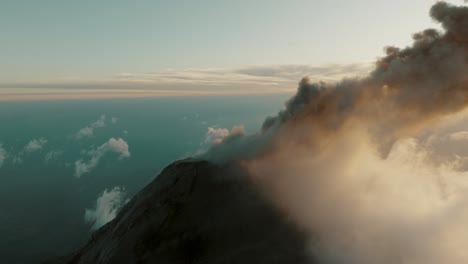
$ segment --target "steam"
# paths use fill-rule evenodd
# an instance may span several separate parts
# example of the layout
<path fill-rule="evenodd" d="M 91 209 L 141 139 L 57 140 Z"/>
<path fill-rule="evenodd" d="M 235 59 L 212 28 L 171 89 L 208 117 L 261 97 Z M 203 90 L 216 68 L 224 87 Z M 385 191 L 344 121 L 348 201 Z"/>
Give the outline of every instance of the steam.
<path fill-rule="evenodd" d="M 430 10 L 431 17 L 443 25 L 444 33 L 431 28 L 415 34 L 413 46 L 402 49 L 387 46 L 385 56 L 377 61 L 374 70 L 365 78 L 343 80 L 337 83 L 313 83 L 305 77 L 300 83 L 297 94 L 286 103 L 286 107 L 275 116 L 266 119 L 260 132 L 251 136 L 239 135 L 222 139 L 203 157 L 219 163 L 240 159 L 271 200 L 311 234 L 309 251 L 323 263 L 405 264 L 468 263 L 468 255 L 465 248 L 468 243 L 468 229 L 464 226 L 468 221 L 468 175 L 459 164 L 466 159 L 456 156 L 443 160 L 433 153 L 438 151 L 433 137 L 427 135 L 432 127 L 466 108 L 468 95 L 468 8 L 452 6 L 444 2 L 438 2 Z M 465 141 L 465 131 L 445 136 L 438 141 Z"/>

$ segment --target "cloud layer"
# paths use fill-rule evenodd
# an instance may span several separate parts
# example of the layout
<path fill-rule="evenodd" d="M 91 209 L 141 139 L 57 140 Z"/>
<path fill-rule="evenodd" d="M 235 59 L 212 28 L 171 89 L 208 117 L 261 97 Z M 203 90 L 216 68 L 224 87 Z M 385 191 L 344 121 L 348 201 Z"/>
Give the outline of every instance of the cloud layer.
<path fill-rule="evenodd" d="M 289 93 L 294 92 L 289 88 L 300 78 L 305 75 L 309 75 L 312 80 L 317 80 L 337 81 L 346 76 L 366 75 L 372 66 L 368 63 L 342 65 L 338 64 L 322 66 L 292 65 L 253 66 L 238 68 L 219 68 L 172 70 L 144 73 L 123 73 L 107 80 L 73 83 L 56 82 L 35 84 L 0 84 L 0 101 L 37 100 L 82 99 L 89 98 L 132 98 L 149 97 L 217 95 L 261 94 L 276 93 Z"/>
<path fill-rule="evenodd" d="M 212 86 L 217 88 L 225 86 L 241 86 L 248 85 L 252 87 L 263 87 L 265 88 L 277 86 L 285 88 L 289 87 L 299 79 L 306 75 L 316 81 L 322 80 L 331 81 L 337 81 L 347 76 L 353 76 L 366 75 L 371 68 L 369 64 L 354 64 L 344 65 L 336 64 L 334 65 L 319 66 L 301 65 L 284 65 L 262 66 L 254 66 L 231 69 L 192 69 L 181 71 L 169 70 L 167 71 L 141 74 L 127 73 L 119 75 L 118 78 L 123 82 L 134 82 L 143 84 L 147 83 L 156 85 L 181 84 Z"/>

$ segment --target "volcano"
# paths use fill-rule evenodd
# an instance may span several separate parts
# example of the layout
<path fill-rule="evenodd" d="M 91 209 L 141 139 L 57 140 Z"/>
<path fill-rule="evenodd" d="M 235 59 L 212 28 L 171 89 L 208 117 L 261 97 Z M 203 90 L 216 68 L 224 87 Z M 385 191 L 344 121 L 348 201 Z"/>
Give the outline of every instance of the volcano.
<path fill-rule="evenodd" d="M 68 256 L 45 263 L 68 264 L 149 263 L 244 263 L 313 263 L 306 251 L 306 236 L 267 200 L 261 194 L 256 185 L 241 166 L 234 164 L 219 166 L 206 161 L 190 159 L 176 162 L 164 169 L 159 176 L 142 190 L 122 208 L 116 218 L 95 232 L 85 246 Z"/>

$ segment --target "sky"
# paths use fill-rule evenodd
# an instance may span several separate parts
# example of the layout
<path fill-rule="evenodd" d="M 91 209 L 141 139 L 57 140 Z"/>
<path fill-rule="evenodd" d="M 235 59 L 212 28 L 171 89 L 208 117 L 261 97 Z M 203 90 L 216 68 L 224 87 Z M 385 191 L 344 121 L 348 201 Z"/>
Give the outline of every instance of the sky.
<path fill-rule="evenodd" d="M 0 88 L 133 88 L 139 87 L 176 90 L 185 89 L 191 85 L 216 85 L 230 87 L 258 87 L 272 85 L 280 89 L 291 88 L 304 75 L 313 75 L 319 79 L 339 79 L 344 75 L 363 75 L 369 70 L 369 64 L 383 54 L 383 48 L 390 45 L 405 46 L 411 44 L 411 34 L 429 27 L 437 27 L 428 15 L 429 9 L 436 0 L 396 0 L 392 1 L 360 0 L 347 1 L 311 0 L 272 1 L 268 0 L 248 1 L 217 1 L 211 0 L 189 1 L 161 1 L 155 0 L 117 1 L 1 0 L 0 27 L 2 42 L 0 53 Z M 450 0 L 455 4 L 463 4 L 463 0 Z M 355 66 L 351 71 L 349 65 Z"/>

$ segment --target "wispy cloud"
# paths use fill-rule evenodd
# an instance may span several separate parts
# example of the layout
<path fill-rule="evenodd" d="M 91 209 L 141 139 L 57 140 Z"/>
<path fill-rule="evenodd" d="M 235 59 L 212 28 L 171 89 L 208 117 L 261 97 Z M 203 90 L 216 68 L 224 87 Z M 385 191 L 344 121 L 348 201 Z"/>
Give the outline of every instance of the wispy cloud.
<path fill-rule="evenodd" d="M 362 76 L 369 72 L 372 67 L 368 62 L 359 64 L 336 64 L 321 66 L 295 65 L 254 66 L 234 68 L 215 68 L 172 70 L 142 73 L 121 73 L 101 81 L 77 82 L 60 82 L 0 84 L 0 101 L 23 100 L 41 100 L 99 98 L 127 98 L 150 97 L 180 96 L 218 95 L 285 93 L 294 91 L 297 83 L 302 77 L 307 76 L 313 81 L 322 81 L 333 82 L 346 77 Z"/>
<path fill-rule="evenodd" d="M 96 230 L 116 217 L 118 211 L 127 201 L 124 200 L 125 196 L 125 187 L 115 187 L 109 191 L 106 188 L 102 193 L 97 199 L 94 208 L 85 210 L 84 219 L 86 223 L 92 223 L 92 230 Z"/>
<path fill-rule="evenodd" d="M 104 155 L 109 152 L 113 152 L 119 154 L 119 159 L 127 158 L 130 157 L 129 146 L 127 142 L 120 138 L 119 139 L 111 138 L 111 139 L 96 149 L 94 149 L 86 153 L 91 158 L 87 162 L 82 159 L 75 161 L 75 176 L 79 178 L 84 174 L 88 173 L 97 166 L 99 162 Z"/>
<path fill-rule="evenodd" d="M 171 70 L 149 73 L 124 73 L 117 76 L 119 81 L 123 83 L 158 84 L 181 84 L 219 86 L 229 86 L 236 85 L 241 86 L 246 85 L 250 86 L 271 87 L 282 86 L 286 88 L 295 83 L 303 77 L 308 75 L 312 80 L 319 81 L 336 81 L 348 76 L 359 76 L 367 73 L 370 68 L 368 64 L 354 64 L 344 65 L 337 64 L 317 67 L 306 65 L 285 65 L 263 66 L 254 66 L 230 69 L 217 68 L 199 69 L 189 69 L 181 71 Z"/>
<path fill-rule="evenodd" d="M 106 125 L 106 115 L 101 115 L 99 118 L 99 119 L 85 127 L 81 128 L 75 135 L 76 140 L 77 139 L 80 139 L 86 137 L 90 137 L 94 135 L 94 130 L 97 128 L 105 127 Z"/>

